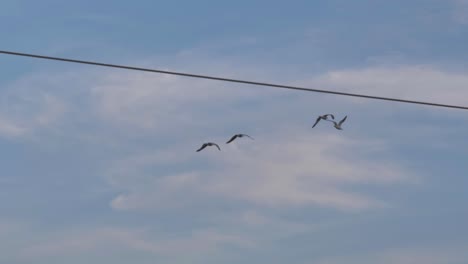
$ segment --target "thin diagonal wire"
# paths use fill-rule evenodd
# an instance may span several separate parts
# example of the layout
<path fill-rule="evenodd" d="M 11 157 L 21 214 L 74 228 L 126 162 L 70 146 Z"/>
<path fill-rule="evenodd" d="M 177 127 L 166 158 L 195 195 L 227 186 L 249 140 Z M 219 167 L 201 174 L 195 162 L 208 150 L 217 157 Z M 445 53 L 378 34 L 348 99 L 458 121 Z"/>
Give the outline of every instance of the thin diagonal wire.
<path fill-rule="evenodd" d="M 139 71 L 156 73 L 173 75 L 187 77 L 221 81 L 245 84 L 278 88 L 311 92 L 329 94 L 354 97 L 377 100 L 381 100 L 395 102 L 413 104 L 424 105 L 428 106 L 450 108 L 455 109 L 468 110 L 468 106 L 462 106 L 447 104 L 428 102 L 387 97 L 376 96 L 361 94 L 318 89 L 270 83 L 229 78 L 196 74 L 172 71 L 145 68 L 123 65 L 105 63 L 73 59 L 32 54 L 0 50 L 0 54 L 28 57 L 40 59 L 52 60 L 66 62 L 114 68 Z"/>

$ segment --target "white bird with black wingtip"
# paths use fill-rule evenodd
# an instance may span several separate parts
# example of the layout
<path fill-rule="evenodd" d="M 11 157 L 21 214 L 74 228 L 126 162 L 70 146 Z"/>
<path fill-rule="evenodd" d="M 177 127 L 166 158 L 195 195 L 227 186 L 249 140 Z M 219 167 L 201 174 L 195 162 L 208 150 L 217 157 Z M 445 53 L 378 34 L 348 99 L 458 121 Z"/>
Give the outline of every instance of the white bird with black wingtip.
<path fill-rule="evenodd" d="M 347 118 L 347 116 L 345 116 L 341 121 L 337 123 L 337 122 L 330 120 L 326 120 L 334 123 L 334 127 L 339 130 L 343 130 L 341 126 L 342 126 L 342 125 L 345 121 Z"/>

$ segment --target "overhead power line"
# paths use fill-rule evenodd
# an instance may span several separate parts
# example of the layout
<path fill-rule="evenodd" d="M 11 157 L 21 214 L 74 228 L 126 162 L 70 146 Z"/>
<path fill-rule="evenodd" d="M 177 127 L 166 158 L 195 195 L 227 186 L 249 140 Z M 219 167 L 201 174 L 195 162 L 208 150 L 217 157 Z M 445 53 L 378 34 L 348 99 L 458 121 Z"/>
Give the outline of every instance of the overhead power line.
<path fill-rule="evenodd" d="M 66 62 L 83 64 L 131 70 L 173 75 L 204 79 L 229 82 L 254 85 L 259 86 L 264 86 L 277 88 L 312 92 L 345 96 L 355 97 L 369 99 L 380 100 L 404 103 L 424 105 L 428 106 L 449 108 L 456 109 L 468 110 L 468 106 L 461 106 L 437 103 L 403 99 L 368 95 L 327 90 L 316 89 L 303 87 L 261 82 L 212 76 L 187 73 L 154 69 L 122 65 L 104 63 L 92 61 L 79 60 L 66 58 L 55 57 L 39 55 L 0 50 L 0 53 L 3 54 L 41 59 L 52 60 Z"/>

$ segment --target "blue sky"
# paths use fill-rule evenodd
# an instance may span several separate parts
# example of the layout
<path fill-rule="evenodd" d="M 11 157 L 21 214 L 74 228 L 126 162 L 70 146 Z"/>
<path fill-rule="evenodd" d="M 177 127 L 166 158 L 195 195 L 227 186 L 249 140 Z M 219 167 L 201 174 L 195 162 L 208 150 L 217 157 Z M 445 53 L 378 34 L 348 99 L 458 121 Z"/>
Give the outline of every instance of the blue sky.
<path fill-rule="evenodd" d="M 463 111 L 442 109 L 290 91 L 46 61 L 0 55 L 0 145 L 2 160 L 0 179 L 0 261 L 7 263 L 169 263 L 242 263 L 355 264 L 466 263 L 468 258 L 468 212 L 466 208 L 468 120 Z M 53 1 L 3 1 L 0 11 L 1 49 L 215 75 L 468 106 L 467 48 L 468 34 L 468 2 L 463 0 L 387 1 L 207 1 L 139 2 Z M 317 115 L 330 112 L 340 118 L 349 115 L 342 132 L 323 122 L 311 129 Z M 206 140 L 220 143 L 222 152 L 211 149 L 198 153 L 194 151 Z M 234 133 L 249 133 L 256 141 L 241 140 L 229 145 L 224 144 Z"/>

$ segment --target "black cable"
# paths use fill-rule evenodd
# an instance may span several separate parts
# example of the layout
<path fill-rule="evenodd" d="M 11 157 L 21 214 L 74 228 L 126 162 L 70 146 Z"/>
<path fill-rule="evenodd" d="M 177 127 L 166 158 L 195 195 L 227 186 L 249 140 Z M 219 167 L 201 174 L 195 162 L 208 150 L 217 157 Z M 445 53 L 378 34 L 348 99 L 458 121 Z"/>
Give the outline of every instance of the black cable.
<path fill-rule="evenodd" d="M 378 100 L 382 100 L 396 102 L 441 107 L 457 109 L 468 110 L 468 106 L 461 106 L 428 102 L 401 99 L 395 98 L 375 96 L 360 94 L 340 92 L 336 91 L 324 90 L 277 84 L 244 80 L 202 75 L 178 72 L 153 69 L 121 65 L 103 63 L 90 61 L 62 58 L 31 54 L 0 50 L 0 53 L 4 54 L 42 59 L 53 60 L 67 62 L 99 66 L 116 68 L 148 72 L 167 74 L 188 77 L 222 81 L 246 84 L 261 86 L 265 86 L 278 88 L 304 91 L 321 93 L 338 95 L 355 97 Z"/>

